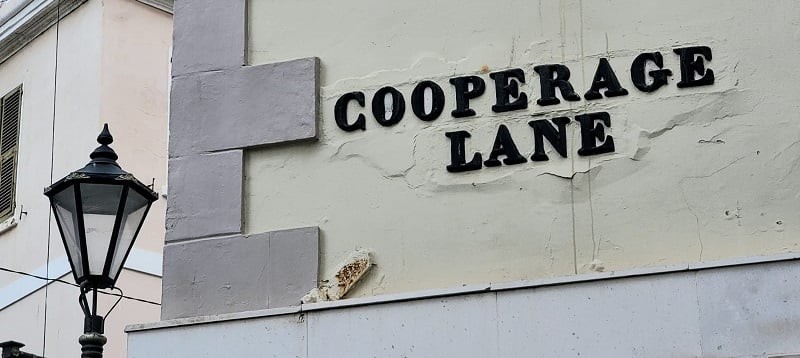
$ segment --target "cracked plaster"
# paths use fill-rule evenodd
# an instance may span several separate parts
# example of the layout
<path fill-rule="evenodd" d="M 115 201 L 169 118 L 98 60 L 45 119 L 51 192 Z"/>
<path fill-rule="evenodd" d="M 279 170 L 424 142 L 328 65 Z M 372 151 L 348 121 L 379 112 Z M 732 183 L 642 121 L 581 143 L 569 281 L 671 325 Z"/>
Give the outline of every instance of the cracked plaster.
<path fill-rule="evenodd" d="M 428 4 L 431 10 L 420 14 L 412 2 L 381 10 L 362 0 L 341 4 L 251 3 L 248 55 L 254 65 L 310 55 L 322 58 L 320 143 L 259 149 L 248 153 L 245 168 L 246 232 L 316 223 L 328 238 L 321 242 L 321 277 L 330 276 L 337 262 L 356 246 L 371 247 L 377 267 L 352 294 L 367 295 L 484 282 L 495 282 L 691 262 L 792 251 L 800 247 L 799 181 L 794 180 L 800 161 L 798 105 L 791 95 L 800 81 L 791 60 L 800 57 L 796 32 L 786 30 L 800 23 L 800 5 L 788 1 L 769 9 L 750 1 L 691 3 L 692 11 L 704 16 L 686 16 L 689 3 L 633 5 L 627 2 L 601 3 L 575 1 L 514 3 L 514 12 L 489 11 L 488 5 L 445 1 Z M 466 147 L 488 154 L 498 125 L 506 123 L 523 155 L 530 156 L 533 140 L 528 120 L 608 110 L 617 152 L 594 157 L 578 157 L 579 133 L 574 122 L 570 125 L 569 158 L 561 158 L 547 146 L 551 160 L 456 174 L 446 172 L 450 145 L 443 132 L 467 129 L 472 135 Z M 544 107 L 536 105 L 538 82 L 533 65 L 558 62 L 569 66 L 576 91 L 584 95 L 600 57 L 608 57 L 629 96 Z M 408 100 L 414 84 L 427 79 L 440 84 L 446 95 L 445 113 L 434 122 L 419 122 L 408 109 L 403 120 L 393 128 L 380 127 L 372 118 L 369 105 L 373 92 L 386 85 L 396 86 Z M 522 67 L 528 80 L 520 89 L 529 94 L 529 109 L 499 114 L 491 113 L 494 85 L 483 72 Z M 671 49 L 691 45 L 711 46 L 714 56 L 707 66 L 716 72 L 715 85 L 678 90 L 679 64 Z M 630 81 L 629 64 L 638 53 L 659 51 L 674 74 L 668 85 L 649 95 L 636 90 Z M 487 93 L 470 102 L 478 116 L 458 119 L 449 116 L 454 96 L 448 77 L 476 74 L 487 80 Z M 334 126 L 332 105 L 341 94 L 356 90 L 365 91 L 367 108 L 349 107 L 352 115 L 359 109 L 367 118 L 367 130 L 346 133 Z M 314 36 L 273 30 L 311 17 L 320 20 L 313 26 L 329 30 Z M 785 19 L 754 31 L 743 12 Z M 652 21 L 654 15 L 683 21 Z M 433 31 L 429 24 L 444 24 Z"/>

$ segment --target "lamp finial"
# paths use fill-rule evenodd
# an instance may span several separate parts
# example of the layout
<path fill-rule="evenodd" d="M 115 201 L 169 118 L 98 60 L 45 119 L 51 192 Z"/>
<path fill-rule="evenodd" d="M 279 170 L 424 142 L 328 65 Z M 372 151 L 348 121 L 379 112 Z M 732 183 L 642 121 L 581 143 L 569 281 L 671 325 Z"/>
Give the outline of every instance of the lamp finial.
<path fill-rule="evenodd" d="M 107 123 L 106 123 L 97 138 L 97 142 L 101 145 L 94 150 L 90 155 L 93 162 L 100 161 L 112 162 L 116 161 L 118 157 L 114 150 L 107 145 L 111 144 L 113 141 L 113 137 L 110 133 Z"/>

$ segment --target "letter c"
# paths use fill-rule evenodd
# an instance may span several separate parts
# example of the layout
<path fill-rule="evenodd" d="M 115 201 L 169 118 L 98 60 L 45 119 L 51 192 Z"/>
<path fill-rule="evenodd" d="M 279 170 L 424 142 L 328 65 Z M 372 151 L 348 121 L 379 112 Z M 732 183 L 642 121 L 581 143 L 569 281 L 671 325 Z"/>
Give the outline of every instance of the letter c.
<path fill-rule="evenodd" d="M 357 92 L 344 93 L 337 101 L 334 108 L 335 116 L 335 121 L 338 127 L 347 132 L 351 132 L 359 129 L 363 131 L 367 128 L 365 127 L 366 120 L 364 114 L 360 113 L 357 118 L 352 124 L 347 122 L 347 107 L 350 101 L 355 100 L 361 107 L 365 107 L 365 97 L 363 92 Z"/>

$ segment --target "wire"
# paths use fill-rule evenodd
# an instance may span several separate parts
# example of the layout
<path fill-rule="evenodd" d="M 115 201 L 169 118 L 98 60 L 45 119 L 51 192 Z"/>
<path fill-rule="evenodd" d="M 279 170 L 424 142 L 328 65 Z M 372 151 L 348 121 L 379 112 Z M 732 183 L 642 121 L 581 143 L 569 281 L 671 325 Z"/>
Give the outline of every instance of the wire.
<path fill-rule="evenodd" d="M 51 282 L 56 282 L 80 288 L 80 286 L 71 282 L 66 281 L 59 279 L 53 279 L 31 274 L 15 270 L 9 269 L 4 267 L 0 267 L 0 271 L 18 274 L 34 278 Z M 128 296 L 121 293 L 117 294 L 112 292 L 98 291 L 100 293 L 105 295 L 117 297 L 140 302 L 146 303 L 154 305 L 161 305 L 160 303 L 139 298 Z M 119 290 L 118 288 L 115 289 Z"/>
<path fill-rule="evenodd" d="M 120 292 L 120 296 L 117 300 L 107 312 L 106 315 L 106 319 L 110 314 L 117 306 L 120 302 L 124 293 L 121 288 L 116 287 L 112 287 L 111 290 L 117 290 Z"/>
<path fill-rule="evenodd" d="M 53 90 L 53 98 L 51 140 L 50 180 L 51 184 L 53 180 L 54 164 L 55 134 L 57 99 L 58 64 L 59 44 L 59 34 L 61 15 L 61 0 L 56 0 L 55 36 L 54 57 Z M 48 285 L 45 286 L 43 312 L 42 355 L 46 357 L 48 299 Z M 48 224 L 46 258 L 46 275 L 49 279 L 49 272 L 52 223 L 52 211 L 48 209 Z"/>

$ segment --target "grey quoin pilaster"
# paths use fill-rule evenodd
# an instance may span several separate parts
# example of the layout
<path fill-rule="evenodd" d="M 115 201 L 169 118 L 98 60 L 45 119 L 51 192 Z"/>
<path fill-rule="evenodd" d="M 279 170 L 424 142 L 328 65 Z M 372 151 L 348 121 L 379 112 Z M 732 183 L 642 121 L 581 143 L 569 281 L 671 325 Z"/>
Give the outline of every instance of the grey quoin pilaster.
<path fill-rule="evenodd" d="M 255 66 L 245 66 L 246 22 L 245 0 L 176 0 L 174 8 L 173 61 L 169 146 L 169 180 L 163 274 L 162 319 L 167 319 L 254 310 L 299 304 L 302 295 L 317 286 L 319 253 L 319 228 L 307 227 L 247 235 L 243 234 L 243 152 L 251 147 L 317 139 L 319 62 L 316 57 Z"/>
<path fill-rule="evenodd" d="M 173 77 L 190 73 L 223 69 L 238 68 L 245 65 L 246 31 L 246 0 L 175 0 L 173 8 L 173 39 L 172 72 Z"/>
<path fill-rule="evenodd" d="M 243 156 L 242 150 L 232 150 L 223 152 L 199 154 L 170 158 L 168 163 L 169 169 L 168 177 L 169 191 L 167 199 L 166 242 L 219 235 L 242 233 L 242 192 Z"/>
<path fill-rule="evenodd" d="M 170 138 L 169 148 L 171 156 L 182 156 L 192 154 L 317 138 L 316 116 L 317 112 L 317 96 L 316 91 L 318 63 L 316 57 L 285 62 L 190 74 L 174 78 L 171 99 Z"/>
<path fill-rule="evenodd" d="M 162 315 L 165 319 L 237 312 L 298 305 L 301 297 L 317 284 L 318 246 L 319 231 L 316 226 L 248 235 L 234 235 L 181 242 L 165 246 L 164 272 L 170 272 L 173 279 L 163 281 L 163 299 L 166 304 L 162 303 Z"/>

